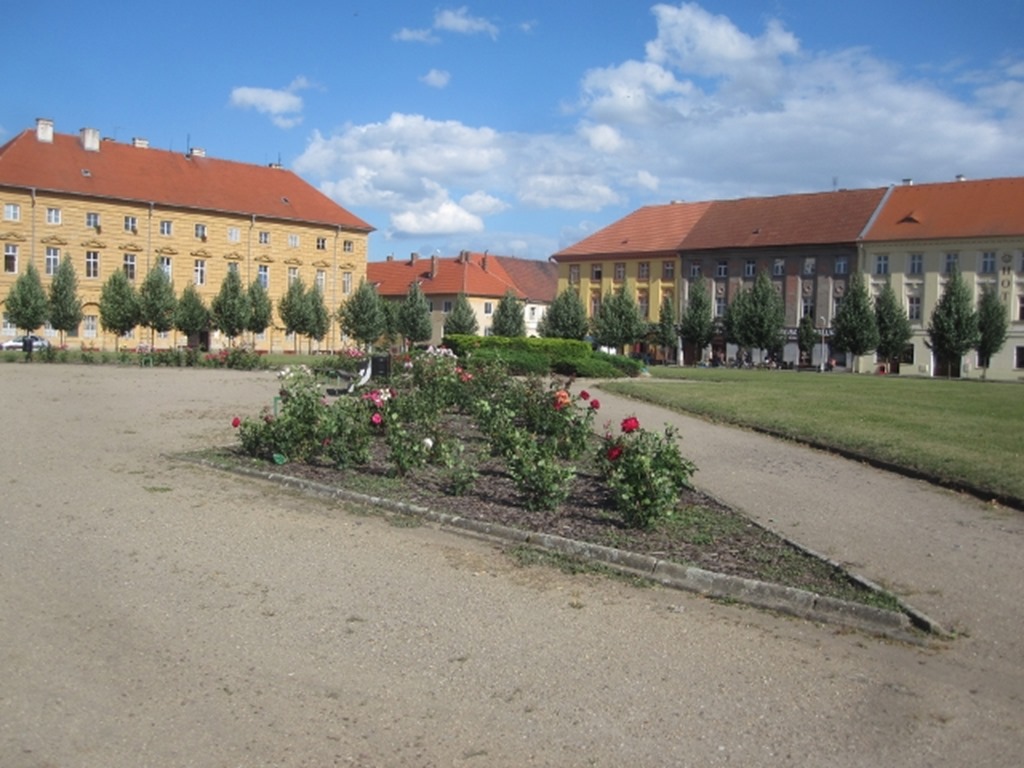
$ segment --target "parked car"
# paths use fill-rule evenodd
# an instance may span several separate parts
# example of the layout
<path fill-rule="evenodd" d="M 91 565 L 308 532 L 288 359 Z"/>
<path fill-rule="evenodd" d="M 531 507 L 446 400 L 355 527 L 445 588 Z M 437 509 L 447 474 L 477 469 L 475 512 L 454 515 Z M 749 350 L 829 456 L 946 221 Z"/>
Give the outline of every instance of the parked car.
<path fill-rule="evenodd" d="M 1 345 L 3 350 L 8 351 L 13 350 L 22 352 L 25 336 L 19 336 L 5 342 Z M 37 351 L 50 346 L 50 342 L 45 338 L 35 335 L 31 335 L 33 342 L 33 350 Z"/>

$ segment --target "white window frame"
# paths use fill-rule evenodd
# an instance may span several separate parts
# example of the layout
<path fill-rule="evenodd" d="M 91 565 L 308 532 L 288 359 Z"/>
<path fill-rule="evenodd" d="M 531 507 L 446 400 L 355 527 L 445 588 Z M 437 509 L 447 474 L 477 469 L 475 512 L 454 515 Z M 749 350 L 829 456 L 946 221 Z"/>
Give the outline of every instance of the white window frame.
<path fill-rule="evenodd" d="M 266 230 L 260 230 L 258 233 L 258 243 L 261 245 L 270 245 L 270 232 Z"/>
<path fill-rule="evenodd" d="M 316 249 L 322 251 L 327 250 L 327 237 L 316 237 Z"/>
<path fill-rule="evenodd" d="M 164 271 L 168 278 L 172 278 L 172 261 L 170 256 L 163 255 L 159 257 L 159 264 L 160 268 Z"/>
<path fill-rule="evenodd" d="M 100 255 L 98 251 L 85 251 L 85 277 L 88 279 L 98 279 L 100 275 Z"/>
<path fill-rule="evenodd" d="M 350 271 L 346 271 L 342 273 L 342 291 L 343 295 L 348 295 L 352 293 L 353 283 L 353 273 Z"/>
<path fill-rule="evenodd" d="M 354 251 L 354 242 L 350 240 L 343 240 L 343 252 L 350 253 Z"/>
<path fill-rule="evenodd" d="M 294 284 L 299 278 L 299 271 L 298 267 L 294 266 L 289 266 L 287 270 L 287 285 L 290 286 Z"/>
<path fill-rule="evenodd" d="M 83 337 L 93 339 L 97 337 L 98 323 L 98 316 L 87 314 L 83 316 L 83 322 L 82 326 L 83 330 Z"/>
<path fill-rule="evenodd" d="M 18 256 L 19 258 L 18 247 L 16 244 L 5 244 L 4 249 L 4 261 L 3 270 L 5 274 L 18 274 Z M 13 260 L 10 262 L 12 268 L 8 268 L 9 260 Z"/>
<path fill-rule="evenodd" d="M 134 234 L 137 234 L 138 230 L 138 221 L 136 216 L 126 215 L 124 218 L 124 231 Z"/>
<path fill-rule="evenodd" d="M 744 267 L 744 278 L 752 278 L 756 277 L 756 260 L 746 260 Z"/>
<path fill-rule="evenodd" d="M 241 232 L 240 228 L 236 227 L 228 227 L 227 232 L 227 238 L 228 242 L 233 243 L 239 243 L 241 240 Z"/>
<path fill-rule="evenodd" d="M 206 284 L 206 259 L 195 259 L 194 262 L 193 276 L 194 284 L 197 286 L 202 286 Z"/>
<path fill-rule="evenodd" d="M 924 253 L 911 253 L 910 255 L 908 271 L 910 275 L 922 275 L 923 273 Z"/>
<path fill-rule="evenodd" d="M 12 221 L 17 222 L 21 220 L 21 208 L 20 204 L 14 203 L 5 203 L 4 206 L 3 217 L 5 221 Z"/>
<path fill-rule="evenodd" d="M 484 303 L 484 316 L 488 316 L 493 314 L 493 303 L 489 301 Z"/>
<path fill-rule="evenodd" d="M 265 290 L 269 290 L 270 275 L 269 274 L 269 265 L 261 264 L 257 268 L 257 278 L 264 289 Z"/>
<path fill-rule="evenodd" d="M 55 275 L 59 266 L 61 258 L 60 248 L 47 246 L 45 251 L 44 274 L 51 276 Z"/>
<path fill-rule="evenodd" d="M 126 276 L 130 281 L 134 281 L 136 276 L 136 258 L 134 254 L 128 253 L 123 255 L 122 268 Z"/>
<path fill-rule="evenodd" d="M 87 212 L 85 222 L 87 228 L 97 229 L 101 226 L 100 214 L 97 212 Z"/>
<path fill-rule="evenodd" d="M 874 274 L 879 276 L 888 275 L 889 273 L 889 258 L 888 254 L 875 254 L 875 263 Z"/>
<path fill-rule="evenodd" d="M 728 262 L 723 260 L 716 262 L 716 278 L 728 278 Z"/>
<path fill-rule="evenodd" d="M 206 224 L 202 223 L 196 223 L 194 226 L 194 238 L 204 241 L 208 239 L 208 229 Z"/>
<path fill-rule="evenodd" d="M 159 234 L 163 236 L 173 236 L 173 222 L 170 220 L 161 220 L 159 226 Z"/>
<path fill-rule="evenodd" d="M 288 247 L 291 248 L 300 248 L 300 235 L 293 233 L 289 233 L 287 237 Z"/>
<path fill-rule="evenodd" d="M 60 207 L 47 207 L 46 212 L 46 223 L 49 225 L 62 225 L 62 213 Z"/>

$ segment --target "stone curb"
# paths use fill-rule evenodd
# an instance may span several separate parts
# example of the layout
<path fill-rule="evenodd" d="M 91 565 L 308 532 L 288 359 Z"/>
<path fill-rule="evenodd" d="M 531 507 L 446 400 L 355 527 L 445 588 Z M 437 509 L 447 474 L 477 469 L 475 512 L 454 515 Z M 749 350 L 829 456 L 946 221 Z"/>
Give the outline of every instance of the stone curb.
<path fill-rule="evenodd" d="M 899 600 L 899 612 L 824 596 L 804 590 L 715 572 L 614 548 L 582 542 L 551 534 L 533 533 L 498 524 L 435 512 L 428 508 L 313 482 L 270 471 L 228 466 L 200 457 L 186 454 L 168 457 L 239 475 L 257 478 L 318 495 L 361 503 L 419 517 L 445 528 L 486 539 L 527 545 L 598 562 L 616 571 L 645 578 L 669 588 L 697 593 L 707 597 L 732 601 L 812 621 L 848 627 L 899 640 L 920 643 L 930 638 L 948 639 L 952 636 L 936 622 Z M 788 543 L 842 571 L 841 565 L 793 542 Z M 879 586 L 862 577 L 851 575 L 853 579 L 870 590 L 884 592 Z"/>

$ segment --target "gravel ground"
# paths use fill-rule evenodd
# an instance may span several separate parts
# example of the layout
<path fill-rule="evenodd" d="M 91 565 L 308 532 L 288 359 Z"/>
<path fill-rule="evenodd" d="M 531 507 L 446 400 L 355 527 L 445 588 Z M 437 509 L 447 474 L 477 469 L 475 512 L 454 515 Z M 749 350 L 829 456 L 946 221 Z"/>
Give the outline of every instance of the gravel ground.
<path fill-rule="evenodd" d="M 699 465 L 697 485 L 800 541 L 895 589 L 934 618 L 963 630 L 964 636 L 938 647 L 911 647 L 661 589 L 637 589 L 606 579 L 515 567 L 490 544 L 428 528 L 398 528 L 286 490 L 167 459 L 174 452 L 233 442 L 230 417 L 258 412 L 277 388 L 271 373 L 0 364 L 0 390 L 4 395 L 0 561 L 0 765 L 11 768 L 163 766 L 873 766 L 1018 765 L 1024 741 L 1022 695 L 1020 516 L 761 437 L 675 417 L 602 394 L 603 415 L 615 420 L 618 411 L 681 424 L 686 454 Z"/>

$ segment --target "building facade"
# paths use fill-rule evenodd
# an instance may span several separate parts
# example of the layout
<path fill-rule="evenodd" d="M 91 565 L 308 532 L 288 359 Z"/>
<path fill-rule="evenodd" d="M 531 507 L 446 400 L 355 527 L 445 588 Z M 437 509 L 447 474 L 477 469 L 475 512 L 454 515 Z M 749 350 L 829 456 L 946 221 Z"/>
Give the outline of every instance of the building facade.
<path fill-rule="evenodd" d="M 432 335 L 430 343 L 439 344 L 443 338 L 445 321 L 460 293 L 465 295 L 475 314 L 480 335 L 490 335 L 495 309 L 508 290 L 522 303 L 527 336 L 537 336 L 538 324 L 555 295 L 557 272 L 555 266 L 546 262 L 463 250 L 458 256 L 448 258 L 435 255 L 425 259 L 414 253 L 406 260 L 397 260 L 389 256 L 386 260 L 370 262 L 367 267 L 367 279 L 376 286 L 378 294 L 386 300 L 403 301 L 411 284 L 418 281 L 431 310 Z"/>
<path fill-rule="evenodd" d="M 782 361 L 820 366 L 828 359 L 857 372 L 877 371 L 879 363 L 874 353 L 855 359 L 830 348 L 830 326 L 844 299 L 853 271 L 860 272 L 875 297 L 888 282 L 901 300 L 915 332 L 900 363 L 901 372 L 922 375 L 975 376 L 982 363 L 988 363 L 987 377 L 1008 380 L 1024 379 L 1024 178 L 1013 178 L 914 185 L 908 181 L 900 186 L 644 207 L 551 257 L 559 266 L 559 289 L 575 286 L 593 318 L 602 296 L 625 282 L 651 322 L 656 322 L 660 297 L 675 296 L 677 317 L 685 310 L 692 286 L 702 281 L 712 299 L 714 317 L 721 319 L 730 303 L 764 271 L 784 300 L 786 341 Z M 977 302 L 983 290 L 996 290 L 1008 313 L 1009 333 L 1004 347 L 989 361 L 979 361 L 973 352 L 960 361 L 937 361 L 927 344 L 927 326 L 952 270 L 962 274 Z M 732 359 L 739 351 L 720 336 L 705 350 L 683 349 L 683 362 L 714 359 Z M 800 360 L 796 330 L 803 317 L 811 317 L 822 339 L 808 358 Z M 655 287 L 656 262 L 661 262 L 661 278 Z"/>
<path fill-rule="evenodd" d="M 293 173 L 277 165 L 259 166 L 211 158 L 198 148 L 183 154 L 150 148 L 144 140 L 122 143 L 101 139 L 95 129 L 83 129 L 79 136 L 56 134 L 51 120 L 38 120 L 35 130 L 25 131 L 0 148 L 0 248 L 4 249 L 0 278 L 0 311 L 15 280 L 33 263 L 46 289 L 62 258 L 71 257 L 84 310 L 83 322 L 62 341 L 71 348 L 111 349 L 153 344 L 156 348 L 172 348 L 189 342 L 176 331 L 154 335 L 141 327 L 117 340 L 100 326 L 100 291 L 113 270 L 121 270 L 138 287 L 151 269 L 162 268 L 171 279 L 177 296 L 187 284 L 195 285 L 208 307 L 229 271 L 237 271 L 245 286 L 259 280 L 275 306 L 273 326 L 252 340 L 258 350 L 289 350 L 308 341 L 286 336 L 275 307 L 294 280 L 318 288 L 332 314 L 365 275 L 368 236 L 374 227 L 342 208 Z M 314 345 L 335 349 L 346 344 L 336 321 L 332 321 L 328 337 Z M 200 341 L 208 348 L 225 347 L 230 341 L 213 330 Z M 0 336 L 7 339 L 26 329 L 15 329 L 5 314 Z M 47 325 L 41 332 L 57 343 L 57 333 Z"/>

